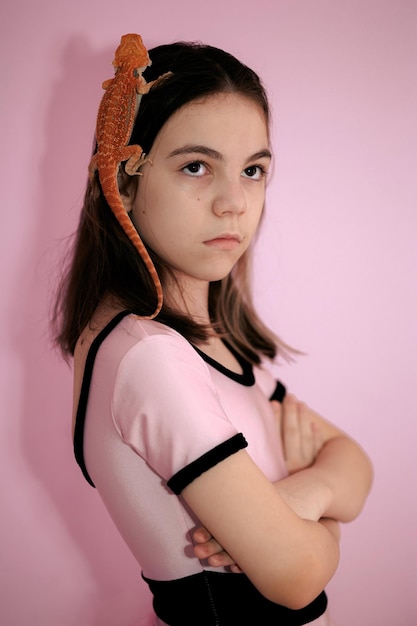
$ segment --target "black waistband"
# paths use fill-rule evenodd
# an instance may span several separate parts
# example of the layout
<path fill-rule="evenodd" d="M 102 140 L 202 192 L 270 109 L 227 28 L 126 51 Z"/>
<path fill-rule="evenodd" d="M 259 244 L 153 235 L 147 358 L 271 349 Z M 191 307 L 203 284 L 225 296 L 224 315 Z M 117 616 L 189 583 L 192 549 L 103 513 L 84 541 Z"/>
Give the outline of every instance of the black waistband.
<path fill-rule="evenodd" d="M 154 596 L 153 604 L 155 612 L 160 619 L 171 626 L 234 626 L 246 624 L 269 624 L 277 626 L 302 626 L 320 617 L 327 609 L 327 597 L 324 591 L 312 602 L 302 609 L 293 610 L 270 601 L 261 594 L 244 574 L 239 574 L 204 571 L 198 574 L 171 581 L 154 581 L 143 576 Z"/>

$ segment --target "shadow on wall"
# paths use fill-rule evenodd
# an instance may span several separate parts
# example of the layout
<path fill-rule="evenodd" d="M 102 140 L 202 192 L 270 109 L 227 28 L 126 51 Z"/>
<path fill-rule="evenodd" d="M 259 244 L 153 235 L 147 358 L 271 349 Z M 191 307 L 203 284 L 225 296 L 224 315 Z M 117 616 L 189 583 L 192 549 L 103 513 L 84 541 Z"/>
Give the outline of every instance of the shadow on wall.
<path fill-rule="evenodd" d="M 95 491 L 84 481 L 73 460 L 70 436 L 71 408 L 71 372 L 52 349 L 48 326 L 48 315 L 62 257 L 70 242 L 67 238 L 76 228 L 84 190 L 98 104 L 102 95 L 101 82 L 113 75 L 113 50 L 96 53 L 83 38 L 74 38 L 64 47 L 59 76 L 56 81 L 45 121 L 45 151 L 40 167 L 38 195 L 34 205 L 37 217 L 37 232 L 34 236 L 35 281 L 30 269 L 20 277 L 18 294 L 12 310 L 12 326 L 18 327 L 14 341 L 16 350 L 25 366 L 25 397 L 23 401 L 21 431 L 22 454 L 35 478 L 42 484 L 72 541 L 78 547 L 97 589 L 97 614 L 94 618 L 96 626 L 114 623 L 109 615 L 111 600 L 121 594 L 125 610 L 128 603 L 129 581 L 136 612 L 140 603 L 150 604 L 145 592 L 139 598 L 141 585 L 140 570 L 114 529 Z"/>

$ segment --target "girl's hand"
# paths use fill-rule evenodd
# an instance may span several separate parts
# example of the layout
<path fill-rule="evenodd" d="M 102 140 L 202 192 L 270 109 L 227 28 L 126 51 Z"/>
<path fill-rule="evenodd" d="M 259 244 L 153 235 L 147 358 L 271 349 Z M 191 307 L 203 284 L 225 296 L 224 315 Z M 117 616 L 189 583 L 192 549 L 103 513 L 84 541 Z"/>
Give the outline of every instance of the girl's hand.
<path fill-rule="evenodd" d="M 206 560 L 212 567 L 229 567 L 232 572 L 237 573 L 241 573 L 242 570 L 239 567 L 222 547 L 210 534 L 206 528 L 202 527 L 199 527 L 192 532 L 194 547 L 194 554 L 197 558 Z"/>
<path fill-rule="evenodd" d="M 318 423 L 312 419 L 312 413 L 306 405 L 298 400 L 294 395 L 288 394 L 283 401 L 282 405 L 276 401 L 271 402 L 276 417 L 282 440 L 284 454 L 289 475 L 311 466 L 314 462 L 323 445 L 323 434 Z"/>

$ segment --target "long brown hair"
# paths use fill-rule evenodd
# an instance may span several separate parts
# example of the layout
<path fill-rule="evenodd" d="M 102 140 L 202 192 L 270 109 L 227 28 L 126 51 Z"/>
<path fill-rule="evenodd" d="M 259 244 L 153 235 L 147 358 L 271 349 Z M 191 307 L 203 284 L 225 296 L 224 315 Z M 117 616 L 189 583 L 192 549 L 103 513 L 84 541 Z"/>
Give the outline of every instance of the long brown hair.
<path fill-rule="evenodd" d="M 53 326 L 55 330 L 55 340 L 65 356 L 73 355 L 77 340 L 104 296 L 112 295 L 122 307 L 140 316 L 150 315 L 155 310 L 156 298 L 155 287 L 139 255 L 113 215 L 102 192 L 97 175 L 88 185 L 70 260 L 60 282 L 53 312 Z M 141 146 L 145 153 L 149 152 L 158 132 L 175 111 L 191 101 L 223 92 L 239 93 L 255 102 L 262 109 L 269 127 L 269 107 L 265 91 L 256 73 L 229 54 L 214 47 L 188 43 L 176 43 L 155 48 L 148 52 L 153 63 L 143 74 L 148 83 L 167 71 L 173 74 L 150 90 L 149 94 L 143 97 L 130 141 Z M 278 347 L 284 355 L 288 354 L 287 347 L 261 322 L 253 307 L 249 282 L 249 250 L 238 261 L 230 274 L 221 281 L 211 283 L 209 290 L 209 313 L 214 328 L 226 338 L 230 345 L 252 363 L 259 363 L 261 356 L 275 358 Z M 190 319 L 182 313 L 164 304 L 156 320 L 172 327 L 194 344 L 207 342 L 211 329 Z M 170 270 L 152 250 L 147 248 L 161 279 Z M 122 193 L 127 178 L 120 174 L 119 185 Z"/>

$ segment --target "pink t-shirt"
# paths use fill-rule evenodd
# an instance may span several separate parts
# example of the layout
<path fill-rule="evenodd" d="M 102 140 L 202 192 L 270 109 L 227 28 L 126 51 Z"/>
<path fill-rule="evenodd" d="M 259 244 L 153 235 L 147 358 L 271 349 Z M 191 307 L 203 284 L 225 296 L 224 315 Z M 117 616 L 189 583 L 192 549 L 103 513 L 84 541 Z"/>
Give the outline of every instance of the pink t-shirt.
<path fill-rule="evenodd" d="M 255 367 L 240 359 L 242 374 L 233 373 L 204 355 L 176 331 L 158 322 L 145 320 L 123 313 L 96 340 L 97 344 L 87 364 L 76 425 L 75 442 L 76 455 L 85 474 L 94 484 L 119 531 L 140 565 L 145 579 L 152 581 L 172 581 L 210 572 L 226 574 L 225 570 L 211 567 L 193 556 L 190 531 L 200 524 L 181 497 L 180 490 L 203 471 L 246 445 L 248 453 L 270 481 L 276 481 L 287 475 L 279 433 L 269 399 L 274 395 L 283 397 L 285 390 L 266 369 Z M 223 581 L 239 576 L 228 572 Z M 159 616 L 169 622 L 165 614 Z"/>

